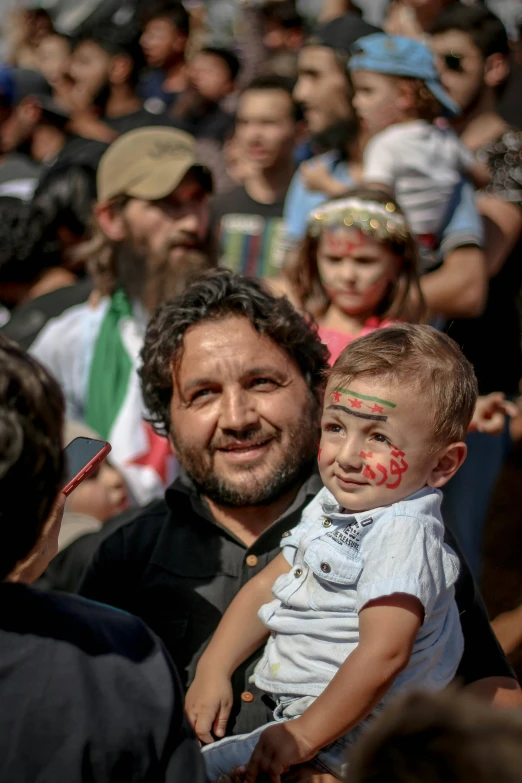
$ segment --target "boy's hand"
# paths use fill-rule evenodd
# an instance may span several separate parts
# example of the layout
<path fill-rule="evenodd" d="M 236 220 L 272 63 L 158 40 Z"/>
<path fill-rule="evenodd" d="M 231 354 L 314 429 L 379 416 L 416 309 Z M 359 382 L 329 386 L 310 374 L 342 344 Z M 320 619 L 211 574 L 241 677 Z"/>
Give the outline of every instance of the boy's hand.
<path fill-rule="evenodd" d="M 256 783 L 258 777 L 264 773 L 271 783 L 281 783 L 281 775 L 286 772 L 293 766 L 310 760 L 316 755 L 317 749 L 311 747 L 311 743 L 302 735 L 300 730 L 301 726 L 300 719 L 296 719 L 268 727 L 261 735 L 247 767 L 245 779 L 245 783 Z"/>
<path fill-rule="evenodd" d="M 204 743 L 208 744 L 214 742 L 211 731 L 218 737 L 224 737 L 228 720 L 233 702 L 233 693 L 231 683 L 229 678 L 214 671 L 206 673 L 197 673 L 194 681 L 188 690 L 185 701 L 185 709 L 190 722 L 199 739 Z"/>
<path fill-rule="evenodd" d="M 328 193 L 329 195 L 332 188 L 340 187 L 338 181 L 332 177 L 324 161 L 319 160 L 308 163 L 303 163 L 300 170 L 302 181 L 308 190 Z"/>

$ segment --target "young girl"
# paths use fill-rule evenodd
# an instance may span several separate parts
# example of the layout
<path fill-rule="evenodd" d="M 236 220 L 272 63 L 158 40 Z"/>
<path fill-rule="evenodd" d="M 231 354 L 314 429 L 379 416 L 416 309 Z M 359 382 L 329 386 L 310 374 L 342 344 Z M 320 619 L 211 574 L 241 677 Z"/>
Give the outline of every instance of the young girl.
<path fill-rule="evenodd" d="M 333 200 L 327 202 L 310 215 L 307 235 L 295 263 L 285 271 L 285 281 L 298 308 L 307 312 L 318 322 L 320 335 L 330 350 L 332 364 L 348 343 L 355 338 L 400 319 L 415 322 L 420 320 L 424 309 L 418 274 L 418 255 L 416 245 L 403 213 L 396 202 L 384 191 L 372 188 L 356 188 Z"/>

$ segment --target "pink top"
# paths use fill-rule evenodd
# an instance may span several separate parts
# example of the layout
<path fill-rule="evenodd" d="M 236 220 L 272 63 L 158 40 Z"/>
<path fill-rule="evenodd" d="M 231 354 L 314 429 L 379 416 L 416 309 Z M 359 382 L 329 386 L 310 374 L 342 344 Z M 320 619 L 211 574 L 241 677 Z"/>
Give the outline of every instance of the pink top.
<path fill-rule="evenodd" d="M 357 337 L 363 336 L 372 332 L 377 329 L 386 327 L 392 325 L 395 321 L 388 320 L 380 321 L 377 316 L 373 316 L 366 321 L 364 326 L 358 335 L 353 335 L 340 331 L 320 326 L 318 332 L 321 339 L 327 346 L 330 352 L 330 364 L 332 365 L 346 346 Z"/>

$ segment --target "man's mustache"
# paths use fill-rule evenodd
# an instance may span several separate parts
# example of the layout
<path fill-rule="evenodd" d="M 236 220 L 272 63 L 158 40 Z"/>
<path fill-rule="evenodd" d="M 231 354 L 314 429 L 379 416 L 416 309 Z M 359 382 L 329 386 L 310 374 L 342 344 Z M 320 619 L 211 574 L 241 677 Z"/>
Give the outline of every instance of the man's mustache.
<path fill-rule="evenodd" d="M 166 242 L 165 249 L 170 250 L 175 248 L 182 247 L 193 249 L 198 249 L 202 247 L 202 240 L 198 234 L 186 232 L 172 237 Z"/>

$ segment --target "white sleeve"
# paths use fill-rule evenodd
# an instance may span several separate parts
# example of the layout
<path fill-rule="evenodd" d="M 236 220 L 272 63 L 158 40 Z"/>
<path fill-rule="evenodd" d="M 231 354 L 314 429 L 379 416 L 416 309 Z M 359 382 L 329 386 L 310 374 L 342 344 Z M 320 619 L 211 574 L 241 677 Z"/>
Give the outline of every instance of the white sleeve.
<path fill-rule="evenodd" d="M 364 547 L 361 551 L 363 562 L 363 569 L 357 588 L 357 610 L 359 611 L 370 601 L 396 593 L 403 593 L 417 597 L 425 609 L 425 622 L 429 619 L 438 596 L 454 584 L 459 573 L 459 562 L 457 556 L 443 543 L 442 536 L 435 526 L 430 523 L 430 518 L 398 516 L 391 520 L 387 520 L 381 529 L 372 531 L 372 535 L 364 539 Z"/>
<path fill-rule="evenodd" d="M 393 189 L 396 178 L 396 169 L 397 153 L 394 145 L 389 137 L 383 133 L 379 133 L 370 140 L 365 149 L 363 159 L 363 179 L 365 182 L 380 183 Z"/>

